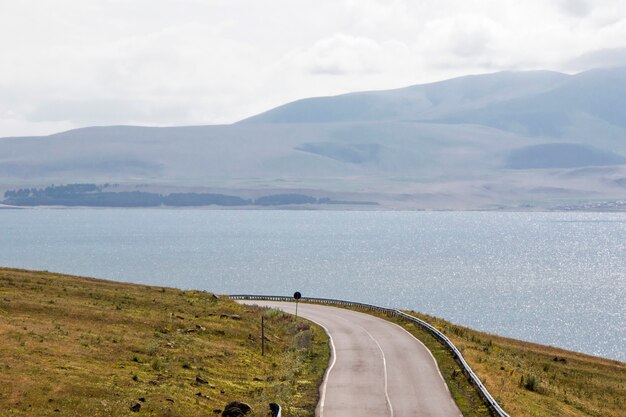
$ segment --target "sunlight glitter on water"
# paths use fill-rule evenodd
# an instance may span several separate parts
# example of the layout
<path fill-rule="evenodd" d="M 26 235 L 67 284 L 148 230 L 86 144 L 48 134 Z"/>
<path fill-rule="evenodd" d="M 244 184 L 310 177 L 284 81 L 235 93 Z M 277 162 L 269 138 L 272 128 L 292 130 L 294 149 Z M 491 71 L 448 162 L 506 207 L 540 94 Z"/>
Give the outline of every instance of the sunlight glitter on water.
<path fill-rule="evenodd" d="M 47 270 L 151 284 L 203 289 L 224 293 L 261 293 L 290 294 L 297 289 L 306 295 L 339 298 L 414 309 L 478 329 L 509 336 L 622 360 L 626 359 L 626 214 L 570 213 L 385 212 L 219 211 L 187 210 L 5 210 L 0 213 L 0 265 Z"/>

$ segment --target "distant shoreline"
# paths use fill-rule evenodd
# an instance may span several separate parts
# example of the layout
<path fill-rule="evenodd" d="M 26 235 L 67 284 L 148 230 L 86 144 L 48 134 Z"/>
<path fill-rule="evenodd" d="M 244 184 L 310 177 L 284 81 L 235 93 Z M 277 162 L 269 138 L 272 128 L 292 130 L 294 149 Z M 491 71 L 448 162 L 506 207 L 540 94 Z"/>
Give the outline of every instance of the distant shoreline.
<path fill-rule="evenodd" d="M 394 208 L 383 205 L 285 205 L 263 206 L 259 205 L 237 206 L 219 206 L 215 205 L 195 206 L 107 206 L 76 206 L 54 205 L 41 205 L 23 206 L 0 204 L 0 210 L 86 210 L 90 209 L 99 210 L 147 210 L 197 210 L 220 211 L 329 211 L 336 212 L 341 211 L 352 212 L 357 211 L 380 212 L 472 212 L 495 213 L 603 213 L 626 214 L 626 208 L 616 209 L 555 209 L 535 207 L 529 208 L 512 207 L 508 208 L 431 208 Z"/>
<path fill-rule="evenodd" d="M 78 184 L 52 185 L 39 188 L 23 188 L 6 190 L 0 203 L 0 209 L 14 209 L 35 208 L 39 209 L 98 208 L 174 208 L 191 208 L 209 210 L 300 210 L 323 211 L 435 211 L 523 212 L 577 212 L 626 213 L 626 200 L 618 199 L 536 201 L 532 202 L 509 201 L 502 203 L 491 201 L 479 201 L 469 202 L 454 198 L 430 200 L 419 195 L 403 196 L 356 192 L 324 192 L 320 190 L 300 189 L 283 189 L 252 190 L 163 188 L 143 186 L 132 187 L 113 184 L 76 183 Z"/>

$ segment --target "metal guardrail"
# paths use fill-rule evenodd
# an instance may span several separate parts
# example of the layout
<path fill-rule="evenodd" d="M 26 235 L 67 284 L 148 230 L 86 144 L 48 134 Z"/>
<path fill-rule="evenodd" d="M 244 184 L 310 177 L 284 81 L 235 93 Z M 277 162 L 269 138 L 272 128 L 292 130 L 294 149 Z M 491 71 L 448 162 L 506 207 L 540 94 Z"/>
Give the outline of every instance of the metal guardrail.
<path fill-rule="evenodd" d="M 318 304 L 340 305 L 349 307 L 353 307 L 381 312 L 396 317 L 402 318 L 420 326 L 430 332 L 448 348 L 452 353 L 455 359 L 460 365 L 472 383 L 477 388 L 485 403 L 494 414 L 499 417 L 510 417 L 495 400 L 466 361 L 457 347 L 440 331 L 428 323 L 418 318 L 405 313 L 397 309 L 388 308 L 362 303 L 333 299 L 302 297 L 300 301 Z M 231 299 L 275 301 L 283 301 L 294 302 L 293 297 L 285 296 L 257 295 L 229 295 Z"/>

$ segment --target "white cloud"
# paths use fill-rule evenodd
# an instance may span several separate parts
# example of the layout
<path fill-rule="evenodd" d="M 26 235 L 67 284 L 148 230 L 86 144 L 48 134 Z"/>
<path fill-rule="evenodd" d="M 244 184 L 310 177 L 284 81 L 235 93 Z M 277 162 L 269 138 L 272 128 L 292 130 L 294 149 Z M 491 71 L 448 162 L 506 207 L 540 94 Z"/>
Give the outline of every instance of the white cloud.
<path fill-rule="evenodd" d="M 293 58 L 295 66 L 300 68 L 304 71 L 313 74 L 323 74 L 353 76 L 358 75 L 379 73 L 383 71 L 392 63 L 402 58 L 408 50 L 405 44 L 395 41 L 386 41 L 380 43 L 370 38 L 352 36 L 344 34 L 335 34 L 330 37 L 321 40 L 305 50 L 295 54 Z"/>
<path fill-rule="evenodd" d="M 381 32 L 389 36 L 393 36 L 402 31 L 415 29 L 416 17 L 411 12 L 409 8 L 409 2 L 406 0 L 345 0 L 346 11 L 350 16 L 354 29 L 368 33 L 381 35 Z"/>
<path fill-rule="evenodd" d="M 573 71 L 582 71 L 595 68 L 620 67 L 626 67 L 626 48 L 611 48 L 609 49 L 603 49 L 584 54 L 571 60 L 568 65 Z"/>
<path fill-rule="evenodd" d="M 257 2 L 250 0 L 112 0 L 0 1 L 0 136 L 41 133 L 94 124 L 118 124 L 171 125 L 231 122 L 293 99 L 359 90 L 391 88 L 466 74 L 507 69 L 537 69 L 571 70 L 621 62 L 621 52 L 593 55 L 593 51 L 626 48 L 626 2 L 619 0 L 559 0 L 554 2 L 501 0 L 345 0 L 338 2 L 272 0 Z"/>
<path fill-rule="evenodd" d="M 561 0 L 560 6 L 564 12 L 573 16 L 580 17 L 584 17 L 588 15 L 592 10 L 590 4 L 585 0 Z"/>
<path fill-rule="evenodd" d="M 503 29 L 491 19 L 478 15 L 460 15 L 447 18 L 434 20 L 426 23 L 418 42 L 420 49 L 426 54 L 436 59 L 437 65 L 442 66 L 448 65 L 452 61 L 458 64 L 483 65 L 490 66 L 491 55 L 493 54 L 493 44 L 497 38 L 503 35 Z"/>

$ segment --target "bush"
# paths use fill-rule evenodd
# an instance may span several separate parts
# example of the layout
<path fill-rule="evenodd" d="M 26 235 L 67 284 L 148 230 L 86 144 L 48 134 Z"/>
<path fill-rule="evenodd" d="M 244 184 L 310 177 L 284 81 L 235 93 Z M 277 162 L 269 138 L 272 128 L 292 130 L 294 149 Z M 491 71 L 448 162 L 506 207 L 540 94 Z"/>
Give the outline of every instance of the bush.
<path fill-rule="evenodd" d="M 281 316 L 284 314 L 281 310 L 274 308 L 269 308 L 271 309 L 267 309 L 263 314 L 263 315 L 266 319 L 270 319 Z"/>
<path fill-rule="evenodd" d="M 534 392 L 538 392 L 539 386 L 539 378 L 533 375 L 529 375 L 524 378 L 524 382 L 523 384 L 524 388 L 530 391 Z"/>
<path fill-rule="evenodd" d="M 312 345 L 313 334 L 311 330 L 304 330 L 304 331 L 297 333 L 294 338 L 294 344 L 297 349 L 310 349 Z"/>
<path fill-rule="evenodd" d="M 157 371 L 161 371 L 163 369 L 163 365 L 160 359 L 161 358 L 155 357 L 151 362 L 151 366 L 153 370 Z"/>
<path fill-rule="evenodd" d="M 299 322 L 296 326 L 296 332 L 300 332 L 302 331 L 309 330 L 310 328 L 310 324 L 307 322 Z"/>

